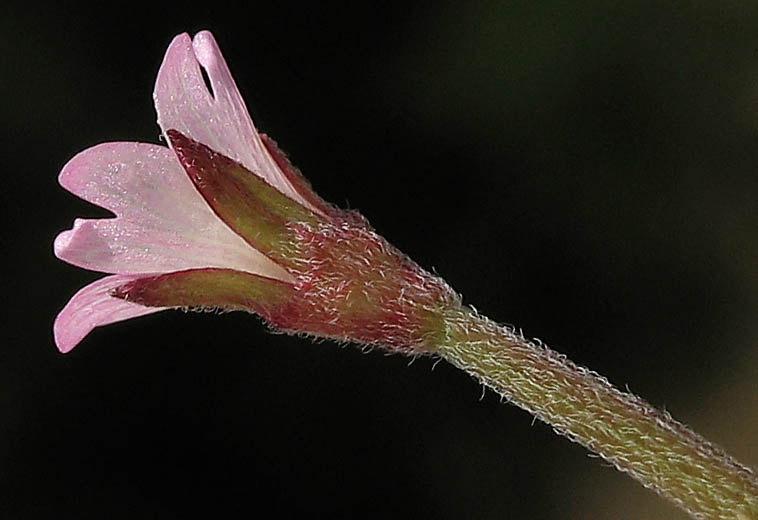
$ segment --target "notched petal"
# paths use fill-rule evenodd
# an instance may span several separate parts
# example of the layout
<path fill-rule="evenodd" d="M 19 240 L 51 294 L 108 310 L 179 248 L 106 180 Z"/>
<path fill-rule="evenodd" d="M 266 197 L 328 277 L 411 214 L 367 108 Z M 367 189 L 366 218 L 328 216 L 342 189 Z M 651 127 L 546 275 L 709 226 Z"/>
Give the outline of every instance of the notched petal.
<path fill-rule="evenodd" d="M 270 155 L 260 138 L 216 41 L 209 31 L 199 32 L 192 40 L 187 33 L 177 36 L 171 43 L 159 71 L 154 92 L 154 97 L 159 124 L 165 133 L 169 129 L 175 129 L 183 134 L 240 163 L 260 176 L 281 192 L 316 211 L 298 192 Z M 212 86 L 213 93 L 209 92 L 202 75 L 201 67 L 203 67 Z"/>
<path fill-rule="evenodd" d="M 202 267 L 230 268 L 287 280 L 292 278 L 283 268 L 249 245 L 218 218 L 195 188 L 173 152 L 166 147 L 139 143 L 105 143 L 81 152 L 65 165 L 60 175 L 61 185 L 80 197 L 117 214 L 116 219 L 77 220 L 73 228 L 60 234 L 54 245 L 56 256 L 77 266 L 102 272 L 123 274 L 167 272 Z"/>

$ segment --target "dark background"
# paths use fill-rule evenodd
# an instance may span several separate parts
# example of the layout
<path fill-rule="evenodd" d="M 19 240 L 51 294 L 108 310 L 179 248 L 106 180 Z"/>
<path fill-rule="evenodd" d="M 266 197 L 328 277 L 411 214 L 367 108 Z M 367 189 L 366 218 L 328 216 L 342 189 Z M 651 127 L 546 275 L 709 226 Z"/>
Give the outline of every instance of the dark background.
<path fill-rule="evenodd" d="M 425 267 L 435 269 L 485 315 L 512 324 L 668 410 L 748 464 L 758 465 L 757 313 L 758 309 L 758 4 L 751 2 L 628 2 L 465 2 L 293 5 L 286 2 L 249 3 L 247 8 L 171 2 L 50 8 L 17 1 L 0 12 L 2 158 L 3 343 L 0 347 L 0 513 L 7 518 L 171 518 L 195 513 L 225 516 L 360 518 L 686 518 L 683 514 L 514 407 L 502 404 L 462 372 L 425 358 L 416 361 L 267 333 L 256 318 L 242 314 L 213 315 L 166 312 L 98 329 L 68 356 L 56 352 L 51 333 L 52 318 L 78 288 L 98 276 L 55 260 L 51 240 L 77 217 L 104 214 L 57 187 L 59 168 L 78 151 L 105 140 L 159 140 L 151 96 L 156 71 L 173 34 L 213 29 L 259 128 L 275 136 L 326 199 L 361 210 L 385 236 Z"/>

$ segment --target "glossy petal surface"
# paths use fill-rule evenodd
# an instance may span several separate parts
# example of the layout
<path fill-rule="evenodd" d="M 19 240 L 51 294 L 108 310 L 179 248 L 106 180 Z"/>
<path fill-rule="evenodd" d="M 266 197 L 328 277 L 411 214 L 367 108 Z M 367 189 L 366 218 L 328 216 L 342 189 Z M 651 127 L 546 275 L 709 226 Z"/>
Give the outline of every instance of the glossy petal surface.
<path fill-rule="evenodd" d="M 107 273 L 128 274 L 167 272 L 196 268 L 214 267 L 234 269 L 288 281 L 292 277 L 281 267 L 250 246 L 219 219 L 196 190 L 171 150 L 161 146 L 138 143 L 107 143 L 86 150 L 73 158 L 62 170 L 59 180 L 62 186 L 81 198 L 116 213 L 116 219 L 77 220 L 73 228 L 60 234 L 56 239 L 54 247 L 56 255 L 63 260 L 78 266 Z"/>
<path fill-rule="evenodd" d="M 99 279 L 79 290 L 69 301 L 56 318 L 53 327 L 55 341 L 59 350 L 64 353 L 68 352 L 76 346 L 86 335 L 96 327 L 164 310 L 164 307 L 146 307 L 110 296 L 109 291 L 139 278 L 139 276 L 114 275 Z"/>
<path fill-rule="evenodd" d="M 173 129 L 240 163 L 283 193 L 311 209 L 317 210 L 297 192 L 288 178 L 280 169 L 263 144 L 253 123 L 243 100 L 215 40 L 210 32 L 202 31 L 192 39 L 185 33 L 174 38 L 166 54 L 157 78 L 154 95 L 159 124 L 164 132 Z M 205 70 L 213 91 L 208 90 L 202 77 L 201 66 Z"/>

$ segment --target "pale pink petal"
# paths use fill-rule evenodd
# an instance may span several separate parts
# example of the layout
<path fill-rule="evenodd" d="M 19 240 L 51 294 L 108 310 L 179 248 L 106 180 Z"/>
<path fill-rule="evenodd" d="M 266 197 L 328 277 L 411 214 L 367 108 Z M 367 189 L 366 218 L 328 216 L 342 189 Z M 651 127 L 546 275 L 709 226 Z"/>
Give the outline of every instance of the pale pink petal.
<path fill-rule="evenodd" d="M 234 269 L 288 281 L 293 279 L 283 268 L 250 246 L 216 216 L 196 189 L 171 150 L 161 146 L 138 143 L 105 143 L 81 152 L 65 165 L 59 177 L 61 186 L 82 198 L 115 213 L 116 219 L 77 220 L 73 229 L 62 233 L 55 240 L 54 249 L 57 257 L 78 266 L 107 273 L 126 274 L 169 272 L 194 268 L 217 267 Z"/>
<path fill-rule="evenodd" d="M 140 277 L 134 276 L 115 275 L 99 279 L 79 290 L 69 301 L 56 318 L 53 327 L 55 342 L 59 350 L 63 353 L 67 353 L 77 345 L 86 335 L 96 327 L 160 311 L 166 307 L 148 307 L 128 302 L 122 299 L 110 296 L 109 291 Z"/>
<path fill-rule="evenodd" d="M 263 144 L 217 44 L 210 32 L 204 31 L 197 34 L 192 41 L 186 32 L 174 38 L 167 51 L 158 74 L 154 95 L 159 124 L 164 132 L 174 129 L 222 154 L 239 162 L 285 194 L 318 213 L 322 213 L 300 196 L 287 177 L 279 168 Z M 201 66 L 206 70 L 213 92 L 209 92 L 202 77 Z"/>
<path fill-rule="evenodd" d="M 250 245 L 245 248 L 224 242 L 210 232 L 195 237 L 189 246 L 186 234 L 178 234 L 171 230 L 148 227 L 144 224 L 119 218 L 114 219 L 76 219 L 73 229 L 59 233 L 54 243 L 54 251 L 59 258 L 83 268 L 103 272 L 126 274 L 136 274 L 152 272 L 170 272 L 203 267 L 228 268 L 252 273 Z"/>

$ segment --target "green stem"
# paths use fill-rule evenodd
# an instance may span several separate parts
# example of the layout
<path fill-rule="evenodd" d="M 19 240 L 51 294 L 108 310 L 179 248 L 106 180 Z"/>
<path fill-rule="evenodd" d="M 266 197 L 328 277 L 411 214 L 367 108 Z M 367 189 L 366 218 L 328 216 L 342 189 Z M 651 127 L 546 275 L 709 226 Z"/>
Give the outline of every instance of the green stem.
<path fill-rule="evenodd" d="M 751 469 L 742 465 L 719 448 L 674 419 L 666 412 L 660 411 L 636 396 L 620 391 L 599 375 L 573 363 L 561 355 L 541 345 L 536 345 L 468 309 L 454 309 L 445 314 L 446 336 L 436 351 L 440 356 L 470 374 L 508 400 L 552 426 L 555 430 L 592 451 L 687 511 L 695 518 L 734 520 L 758 519 L 758 479 Z"/>

